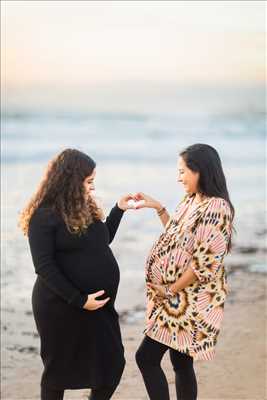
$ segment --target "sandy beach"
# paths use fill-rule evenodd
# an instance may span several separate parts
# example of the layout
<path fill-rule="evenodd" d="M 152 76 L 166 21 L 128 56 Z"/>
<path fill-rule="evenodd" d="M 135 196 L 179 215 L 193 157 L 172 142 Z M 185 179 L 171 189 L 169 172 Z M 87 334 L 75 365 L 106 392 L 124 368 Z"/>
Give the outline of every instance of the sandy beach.
<path fill-rule="evenodd" d="M 196 361 L 195 366 L 199 387 L 199 400 L 267 400 L 267 394 L 265 382 L 266 376 L 266 275 L 259 273 L 253 273 L 244 267 L 231 270 L 228 276 L 230 291 L 225 307 L 225 314 L 223 326 L 218 341 L 216 359 L 210 362 Z M 39 383 L 42 367 L 39 355 L 39 339 L 33 322 L 33 318 L 30 310 L 22 312 L 23 304 L 20 310 L 3 310 L 5 316 L 2 320 L 2 392 L 1 399 L 6 400 L 39 399 Z M 134 355 L 143 337 L 143 311 L 141 305 L 132 310 L 125 312 L 121 315 L 121 327 L 126 354 L 127 364 L 120 384 L 114 396 L 114 400 L 143 400 L 148 399 L 142 379 L 135 363 Z M 171 399 L 175 399 L 174 376 L 167 353 L 162 363 L 170 385 Z M 87 399 L 89 390 L 69 390 L 65 391 L 64 399 Z"/>

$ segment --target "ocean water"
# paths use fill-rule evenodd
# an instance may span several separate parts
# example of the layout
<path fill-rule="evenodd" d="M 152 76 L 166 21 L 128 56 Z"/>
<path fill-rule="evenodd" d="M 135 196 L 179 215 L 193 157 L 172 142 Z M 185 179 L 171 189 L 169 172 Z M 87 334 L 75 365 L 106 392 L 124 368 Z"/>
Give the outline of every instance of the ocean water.
<path fill-rule="evenodd" d="M 66 112 L 7 112 L 2 123 L 2 294 L 4 307 L 21 307 L 22 301 L 29 309 L 32 286 L 36 278 L 31 260 L 27 241 L 17 226 L 19 213 L 36 189 L 48 162 L 55 154 L 68 147 L 77 148 L 89 154 L 97 162 L 96 191 L 106 213 L 123 194 L 142 191 L 159 199 L 172 213 L 183 195 L 183 189 L 177 181 L 177 163 L 179 151 L 192 143 L 206 143 L 215 147 L 220 154 L 231 198 L 236 210 L 235 225 L 237 232 L 234 238 L 234 251 L 226 260 L 226 265 L 249 266 L 253 271 L 266 272 L 266 199 L 265 118 L 264 113 L 251 110 L 243 112 L 170 114 L 160 115 L 145 113 L 110 113 Z M 155 212 L 149 209 L 126 212 L 112 247 L 120 265 L 121 273 L 121 283 L 116 306 L 121 310 L 138 304 L 145 299 L 143 293 L 145 260 L 151 246 L 162 230 L 161 224 Z"/>

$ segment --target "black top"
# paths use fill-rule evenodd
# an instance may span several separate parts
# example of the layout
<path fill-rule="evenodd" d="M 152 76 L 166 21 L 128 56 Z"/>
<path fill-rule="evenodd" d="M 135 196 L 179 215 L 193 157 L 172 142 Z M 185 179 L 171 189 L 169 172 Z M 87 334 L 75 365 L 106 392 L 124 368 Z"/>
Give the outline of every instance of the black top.
<path fill-rule="evenodd" d="M 107 218 L 105 223 L 99 220 L 89 225 L 85 233 L 79 235 L 69 232 L 64 221 L 61 216 L 50 208 L 46 207 L 38 208 L 31 219 L 29 229 L 29 243 L 35 270 L 38 276 L 33 289 L 32 298 L 33 312 L 41 343 L 41 356 L 45 367 L 42 377 L 42 383 L 54 388 L 65 389 L 97 387 L 108 384 L 113 384 L 121 375 L 124 365 L 123 349 L 118 321 L 118 315 L 114 307 L 120 276 L 118 265 L 109 245 L 112 241 L 118 228 L 123 212 L 116 204 Z M 103 289 L 106 293 L 98 299 L 110 297 L 109 302 L 103 307 L 94 311 L 84 310 L 83 306 L 87 300 L 87 295 Z"/>

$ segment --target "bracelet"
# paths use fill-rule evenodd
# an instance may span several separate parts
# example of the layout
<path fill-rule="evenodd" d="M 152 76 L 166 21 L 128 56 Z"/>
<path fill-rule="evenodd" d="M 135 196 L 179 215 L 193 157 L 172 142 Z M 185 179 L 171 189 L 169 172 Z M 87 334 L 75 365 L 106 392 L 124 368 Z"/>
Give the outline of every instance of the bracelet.
<path fill-rule="evenodd" d="M 166 209 L 164 206 L 159 210 L 157 212 L 158 216 L 161 216 L 163 214 L 165 214 L 163 213 L 167 210 Z"/>

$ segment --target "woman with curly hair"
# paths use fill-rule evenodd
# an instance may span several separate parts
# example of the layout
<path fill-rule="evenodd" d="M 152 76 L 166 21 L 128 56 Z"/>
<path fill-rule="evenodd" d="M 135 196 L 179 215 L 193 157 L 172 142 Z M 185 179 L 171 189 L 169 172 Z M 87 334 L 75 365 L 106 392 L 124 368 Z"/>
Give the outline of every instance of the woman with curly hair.
<path fill-rule="evenodd" d="M 49 164 L 44 178 L 35 194 L 21 214 L 20 225 L 24 233 L 28 238 L 33 262 L 37 276 L 32 293 L 32 303 L 33 313 L 41 344 L 40 353 L 44 366 L 41 382 L 41 400 L 58 400 L 63 399 L 65 389 L 74 389 L 91 388 L 90 400 L 105 400 L 110 399 L 120 380 L 125 365 L 124 352 L 117 313 L 114 307 L 120 276 L 117 262 L 109 246 L 115 235 L 125 210 L 131 207 L 127 204 L 132 195 L 123 196 L 115 205 L 104 223 L 103 214 L 92 196 L 96 171 L 96 164 L 89 156 L 75 149 L 67 149 L 59 154 Z"/>
<path fill-rule="evenodd" d="M 178 168 L 178 180 L 183 184 L 186 194 L 171 217 L 160 202 L 141 192 L 134 197 L 138 200 L 142 199 L 145 203 L 137 208 L 146 207 L 156 209 L 165 229 L 151 249 L 146 265 L 147 307 L 147 324 L 144 332 L 145 336 L 136 354 L 136 360 L 143 377 L 150 400 L 169 400 L 169 392 L 167 380 L 160 364 L 163 356 L 168 350 L 175 375 L 177 400 L 197 400 L 197 382 L 193 365 L 194 360 L 214 360 L 216 346 L 224 311 L 224 303 L 228 292 L 226 274 L 223 262 L 224 256 L 231 250 L 231 235 L 233 226 L 234 208 L 230 200 L 220 157 L 214 148 L 205 144 L 194 144 L 180 153 Z"/>

